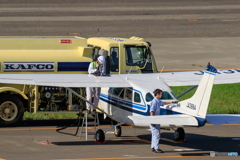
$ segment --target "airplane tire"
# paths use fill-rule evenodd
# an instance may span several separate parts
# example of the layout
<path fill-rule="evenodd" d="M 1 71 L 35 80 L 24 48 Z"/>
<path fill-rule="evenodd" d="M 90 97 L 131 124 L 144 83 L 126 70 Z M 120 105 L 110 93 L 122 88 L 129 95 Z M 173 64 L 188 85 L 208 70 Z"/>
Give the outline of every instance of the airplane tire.
<path fill-rule="evenodd" d="M 120 137 L 122 133 L 121 126 L 117 126 L 116 128 L 115 126 L 114 134 L 116 137 Z"/>
<path fill-rule="evenodd" d="M 105 140 L 105 135 L 103 130 L 102 129 L 98 129 L 96 132 L 95 138 L 96 142 L 104 142 Z"/>
<path fill-rule="evenodd" d="M 0 98 L 0 126 L 14 126 L 18 124 L 22 119 L 24 112 L 24 105 L 22 101 L 17 96 L 8 94 L 9 95 L 1 95 Z"/>
<path fill-rule="evenodd" d="M 177 128 L 177 129 L 174 134 L 174 137 L 176 141 L 184 140 L 185 138 L 185 132 L 183 128 Z"/>

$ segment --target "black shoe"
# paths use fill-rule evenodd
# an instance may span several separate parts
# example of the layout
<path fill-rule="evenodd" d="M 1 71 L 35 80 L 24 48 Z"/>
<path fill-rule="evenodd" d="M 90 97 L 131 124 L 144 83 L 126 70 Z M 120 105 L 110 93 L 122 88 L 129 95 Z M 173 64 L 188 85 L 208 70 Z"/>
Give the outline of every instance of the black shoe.
<path fill-rule="evenodd" d="M 152 152 L 155 152 L 155 149 L 153 148 L 151 148 Z"/>
<path fill-rule="evenodd" d="M 165 153 L 160 149 L 154 149 L 154 151 L 152 152 L 159 153 Z"/>

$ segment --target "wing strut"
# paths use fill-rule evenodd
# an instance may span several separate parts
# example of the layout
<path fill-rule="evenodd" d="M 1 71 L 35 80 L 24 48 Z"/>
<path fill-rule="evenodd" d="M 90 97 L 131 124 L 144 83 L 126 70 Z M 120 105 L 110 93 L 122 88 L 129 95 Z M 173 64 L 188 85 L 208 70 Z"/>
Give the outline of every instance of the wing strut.
<path fill-rule="evenodd" d="M 187 90 L 176 96 L 177 99 L 181 97 L 189 92 L 199 86 L 197 85 L 195 85 L 191 87 L 187 89 Z"/>
<path fill-rule="evenodd" d="M 70 88 L 66 87 L 66 89 L 70 90 L 72 93 L 81 99 L 92 105 L 102 112 L 103 113 L 109 116 L 111 115 L 108 114 L 100 108 L 89 101 L 85 98 L 80 95 L 76 92 Z"/>

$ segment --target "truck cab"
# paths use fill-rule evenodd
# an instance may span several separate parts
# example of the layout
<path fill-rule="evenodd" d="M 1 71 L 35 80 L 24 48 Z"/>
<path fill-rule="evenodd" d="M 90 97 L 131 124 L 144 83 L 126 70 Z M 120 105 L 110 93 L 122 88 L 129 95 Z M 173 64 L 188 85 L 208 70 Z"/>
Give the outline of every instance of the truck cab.
<path fill-rule="evenodd" d="M 89 38 L 87 39 L 87 43 L 89 47 L 93 47 L 93 52 L 92 56 L 93 58 L 97 56 L 99 50 L 102 49 L 107 50 L 108 52 L 109 59 L 110 63 L 110 74 L 118 74 L 139 73 L 156 73 L 157 69 L 154 57 L 151 51 L 151 47 L 149 42 L 145 42 L 143 38 L 134 37 L 128 38 L 130 39 L 124 38 L 102 37 L 97 37 L 93 38 Z"/>

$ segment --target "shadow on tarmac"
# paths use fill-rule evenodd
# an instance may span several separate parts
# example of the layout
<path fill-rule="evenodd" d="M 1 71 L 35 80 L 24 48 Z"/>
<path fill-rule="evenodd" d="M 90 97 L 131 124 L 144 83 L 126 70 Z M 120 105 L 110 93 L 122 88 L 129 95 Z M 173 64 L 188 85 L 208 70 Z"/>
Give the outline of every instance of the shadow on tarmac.
<path fill-rule="evenodd" d="M 239 149 L 240 141 L 233 141 L 232 138 L 234 137 L 220 137 L 204 135 L 191 133 L 186 133 L 185 138 L 186 136 L 186 142 L 182 142 L 174 141 L 173 138 L 173 133 L 168 133 L 165 132 L 161 133 L 161 137 L 160 144 L 164 144 L 166 145 L 178 147 L 182 148 L 193 149 L 192 152 L 195 151 L 207 151 L 224 152 L 236 152 L 240 153 L 240 147 Z M 151 135 L 139 135 L 138 137 L 142 139 L 145 139 L 149 141 L 151 140 Z M 186 155 L 189 156 L 191 155 Z M 209 156 L 209 152 L 208 153 Z"/>
<path fill-rule="evenodd" d="M 208 155 L 209 157 L 209 151 L 222 152 L 236 152 L 240 153 L 240 148 L 235 146 L 239 146 L 239 141 L 234 141 L 229 137 L 216 137 L 210 136 L 191 133 L 186 133 L 186 142 L 178 142 L 173 140 L 173 133 L 161 133 L 161 137 L 160 144 L 162 144 L 177 147 L 175 148 L 189 149 L 191 150 L 183 150 L 184 153 L 179 153 L 183 156 L 204 156 Z M 98 144 L 93 141 L 80 141 L 58 142 L 52 142 L 52 144 L 60 146 L 68 146 L 89 145 L 150 145 L 151 141 L 151 134 L 147 134 L 145 135 L 140 135 L 135 138 L 131 137 L 127 138 L 128 137 L 119 137 L 115 139 L 107 140 L 106 139 L 106 144 Z M 175 151 L 165 151 L 168 152 L 177 152 Z M 201 153 L 195 153 L 193 152 L 198 152 L 201 151 Z"/>

